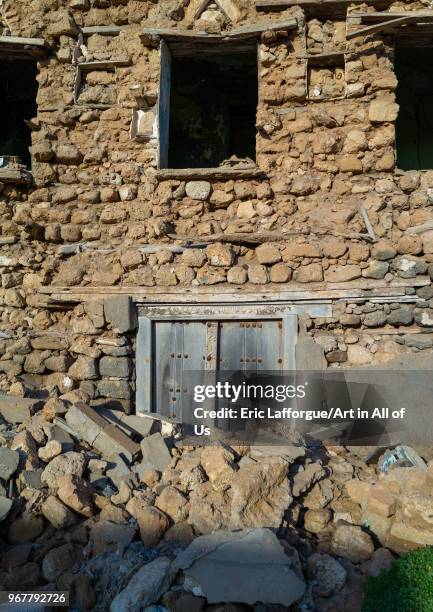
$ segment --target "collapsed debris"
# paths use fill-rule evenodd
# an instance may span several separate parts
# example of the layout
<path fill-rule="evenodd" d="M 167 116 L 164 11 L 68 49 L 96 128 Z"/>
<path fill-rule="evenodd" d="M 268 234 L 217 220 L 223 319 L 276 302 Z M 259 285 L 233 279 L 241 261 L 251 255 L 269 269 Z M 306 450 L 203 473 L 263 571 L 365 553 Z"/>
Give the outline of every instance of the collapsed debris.
<path fill-rule="evenodd" d="M 402 447 L 387 450 L 384 456 L 412 457 L 412 463 L 405 467 L 389 461 L 384 473 L 382 457 L 375 461 L 370 449 L 327 446 L 308 450 L 300 446 L 232 447 L 220 444 L 188 448 L 163 432 L 171 428 L 151 417 L 118 417 L 126 431 L 112 429 L 107 408 L 93 408 L 67 394 L 56 398 L 57 411 L 64 415 L 51 421 L 53 401 L 50 397 L 22 423 L 2 421 L 0 456 L 0 529 L 2 552 L 0 583 L 5 589 L 53 587 L 70 590 L 77 610 L 120 610 L 156 605 L 175 610 L 184 604 L 190 610 L 202 610 L 219 602 L 251 606 L 305 604 L 335 606 L 356 611 L 353 596 L 361 591 L 364 578 L 390 566 L 395 555 L 433 542 L 431 518 L 433 463 L 431 450 Z"/>

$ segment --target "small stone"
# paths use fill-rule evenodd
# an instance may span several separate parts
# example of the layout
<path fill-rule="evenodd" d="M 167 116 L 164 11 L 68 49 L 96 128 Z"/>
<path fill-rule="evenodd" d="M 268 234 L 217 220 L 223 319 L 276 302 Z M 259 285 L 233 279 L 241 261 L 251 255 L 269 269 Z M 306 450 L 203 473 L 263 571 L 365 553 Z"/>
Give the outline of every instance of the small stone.
<path fill-rule="evenodd" d="M 146 468 L 141 471 L 139 475 L 140 481 L 150 488 L 153 488 L 160 480 L 161 476 L 161 472 L 155 469 L 150 468 Z"/>
<path fill-rule="evenodd" d="M 220 244 L 210 244 L 206 249 L 206 254 L 210 264 L 214 266 L 218 266 L 227 267 L 231 266 L 234 260 L 234 254 L 232 249 L 228 246 Z"/>
<path fill-rule="evenodd" d="M 404 254 L 417 255 L 423 252 L 423 242 L 419 236 L 414 234 L 410 235 L 405 235 L 400 238 L 397 245 L 398 251 L 400 254 Z"/>
<path fill-rule="evenodd" d="M 164 512 L 175 523 L 183 521 L 188 517 L 188 500 L 183 493 L 173 486 L 166 486 L 157 498 L 155 502 L 155 506 Z"/>
<path fill-rule="evenodd" d="M 248 278 L 248 274 L 246 268 L 242 266 L 234 266 L 228 270 L 227 275 L 227 279 L 228 283 L 235 284 L 239 284 L 241 285 L 246 283 Z"/>
<path fill-rule="evenodd" d="M 351 326 L 356 326 L 360 325 L 361 321 L 361 317 L 359 315 L 355 314 L 342 314 L 340 317 L 340 322 L 344 327 Z"/>
<path fill-rule="evenodd" d="M 412 309 L 408 307 L 402 307 L 392 311 L 387 317 L 387 322 L 392 325 L 408 325 L 412 324 L 414 317 Z"/>
<path fill-rule="evenodd" d="M 386 314 L 382 311 L 373 311 L 375 312 L 367 313 L 364 317 L 363 324 L 369 327 L 379 327 L 383 326 L 386 322 L 387 318 Z"/>
<path fill-rule="evenodd" d="M 326 354 L 326 358 L 328 362 L 329 363 L 343 363 L 348 360 L 347 359 L 347 351 L 341 350 L 335 350 Z"/>
<path fill-rule="evenodd" d="M 39 458 L 46 463 L 50 462 L 54 458 L 62 453 L 62 445 L 59 441 L 55 440 L 50 440 L 45 446 L 38 449 L 38 454 Z"/>
<path fill-rule="evenodd" d="M 399 106 L 395 101 L 395 97 L 392 95 L 381 95 L 370 103 L 369 112 L 369 118 L 371 122 L 376 123 L 393 122 L 397 118 Z"/>
<path fill-rule="evenodd" d="M 281 261 L 281 254 L 279 250 L 276 246 L 270 245 L 265 243 L 256 248 L 255 254 L 260 264 L 273 264 Z"/>
<path fill-rule="evenodd" d="M 314 264 L 309 264 L 296 269 L 293 275 L 294 280 L 302 283 L 319 282 L 323 281 L 323 272 L 321 264 L 317 263 L 312 263 Z"/>
<path fill-rule="evenodd" d="M 369 262 L 368 268 L 362 269 L 362 277 L 369 278 L 380 279 L 384 278 L 387 273 L 389 269 L 389 264 L 383 261 L 373 260 Z"/>
<path fill-rule="evenodd" d="M 188 196 L 189 197 L 196 200 L 205 201 L 209 197 L 211 190 L 211 184 L 206 181 L 191 181 L 186 183 L 185 189 Z"/>
<path fill-rule="evenodd" d="M 348 355 L 348 360 L 351 364 L 356 365 L 363 365 L 368 364 L 372 361 L 372 356 L 369 350 L 357 344 L 349 346 L 347 351 Z"/>
<path fill-rule="evenodd" d="M 347 155 L 341 159 L 340 159 L 339 163 L 340 171 L 343 172 L 351 172 L 355 174 L 361 173 L 363 169 L 361 160 L 354 156 Z"/>
<path fill-rule="evenodd" d="M 331 265 L 325 272 L 325 279 L 329 282 L 345 282 L 359 278 L 361 275 L 361 268 L 357 265 L 348 265 L 344 266 L 336 265 Z"/>
<path fill-rule="evenodd" d="M 267 284 L 269 281 L 269 277 L 267 269 L 265 266 L 258 264 L 248 265 L 248 278 L 251 283 L 256 284 Z"/>
<path fill-rule="evenodd" d="M 308 509 L 304 516 L 304 525 L 306 530 L 312 533 L 318 534 L 326 530 L 330 522 L 332 516 L 330 511 L 326 509 Z"/>
<path fill-rule="evenodd" d="M 331 550 L 334 555 L 342 557 L 356 563 L 368 560 L 372 555 L 374 551 L 374 545 L 371 537 L 358 526 L 344 524 L 340 524 L 336 528 L 332 537 L 331 544 Z"/>
<path fill-rule="evenodd" d="M 290 281 L 292 276 L 292 272 L 291 268 L 284 263 L 277 263 L 271 267 L 270 274 L 270 281 L 273 283 L 284 283 Z"/>
<path fill-rule="evenodd" d="M 169 526 L 169 521 L 166 515 L 159 509 L 144 503 L 136 497 L 133 497 L 126 506 L 126 510 L 137 520 L 140 531 L 140 535 L 143 542 L 146 546 L 156 546 Z"/>
<path fill-rule="evenodd" d="M 8 481 L 7 480 L 14 474 L 18 467 L 19 463 L 19 454 L 17 451 L 4 447 L 0 448 L 0 449 L 0 479 Z"/>
<path fill-rule="evenodd" d="M 249 201 L 245 201 L 239 203 L 237 211 L 237 217 L 241 219 L 250 219 L 254 218 L 258 214 L 254 206 L 253 202 Z"/>

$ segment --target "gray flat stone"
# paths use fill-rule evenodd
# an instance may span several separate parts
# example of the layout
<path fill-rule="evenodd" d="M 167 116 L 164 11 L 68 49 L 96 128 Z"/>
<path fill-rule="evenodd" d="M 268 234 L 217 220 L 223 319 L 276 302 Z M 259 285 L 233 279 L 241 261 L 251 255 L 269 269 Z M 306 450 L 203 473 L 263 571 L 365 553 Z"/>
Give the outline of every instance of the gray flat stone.
<path fill-rule="evenodd" d="M 1 447 L 0 450 L 0 479 L 7 480 L 14 474 L 18 467 L 19 461 L 19 454 L 18 452 L 5 447 Z"/>
<path fill-rule="evenodd" d="M 0 413 L 7 422 L 15 424 L 16 423 L 22 423 L 30 419 L 32 414 L 36 411 L 37 407 L 42 404 L 41 400 L 25 398 L 13 396 L 0 395 Z"/>
<path fill-rule="evenodd" d="M 163 437 L 160 433 L 155 433 L 143 439 L 141 443 L 141 448 L 143 457 L 143 461 L 141 465 L 143 468 L 146 466 L 163 472 L 166 467 L 170 464 L 172 458 L 169 450 Z"/>
<path fill-rule="evenodd" d="M 301 598 L 305 590 L 305 582 L 292 570 L 292 561 L 285 553 L 274 533 L 268 528 L 242 530 L 235 532 L 217 532 L 196 538 L 187 549 L 180 554 L 174 562 L 172 567 L 174 571 L 183 570 L 190 584 L 198 584 L 209 604 L 228 602 L 252 605 L 257 603 L 276 604 L 288 607 Z"/>

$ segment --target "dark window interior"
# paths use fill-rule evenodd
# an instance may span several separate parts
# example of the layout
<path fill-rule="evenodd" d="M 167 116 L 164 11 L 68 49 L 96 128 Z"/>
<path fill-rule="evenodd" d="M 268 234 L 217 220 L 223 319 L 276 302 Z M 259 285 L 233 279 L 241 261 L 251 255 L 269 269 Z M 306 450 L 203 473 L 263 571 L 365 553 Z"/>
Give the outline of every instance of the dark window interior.
<path fill-rule="evenodd" d="M 31 144 L 31 133 L 24 121 L 35 117 L 37 109 L 36 103 L 37 87 L 36 75 L 37 73 L 35 61 L 23 59 L 10 59 L 0 56 L 0 156 L 19 156 L 23 163 L 30 164 L 30 155 L 29 148 Z"/>
<path fill-rule="evenodd" d="M 199 167 L 217 167 L 225 160 L 234 155 L 240 158 L 248 157 L 255 160 L 256 112 L 258 97 L 257 51 L 253 48 L 244 52 L 213 54 L 209 52 L 192 56 L 172 57 L 172 72 L 170 110 L 169 157 L 169 167 L 174 168 Z"/>
<path fill-rule="evenodd" d="M 399 168 L 404 170 L 417 169 L 433 169 L 433 47 L 399 47 L 396 49 L 395 66 L 398 81 L 397 98 L 400 108 L 396 126 L 397 150 L 397 163 Z"/>

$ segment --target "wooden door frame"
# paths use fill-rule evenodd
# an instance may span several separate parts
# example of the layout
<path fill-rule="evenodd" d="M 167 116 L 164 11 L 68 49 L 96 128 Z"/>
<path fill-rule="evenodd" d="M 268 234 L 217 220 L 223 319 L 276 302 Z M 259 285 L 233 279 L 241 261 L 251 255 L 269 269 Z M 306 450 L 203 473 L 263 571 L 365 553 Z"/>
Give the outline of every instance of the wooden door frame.
<path fill-rule="evenodd" d="M 270 312 L 269 306 L 261 304 L 254 304 L 254 308 L 243 304 L 236 305 L 204 306 L 182 306 L 182 313 L 174 313 L 166 307 L 144 307 L 139 309 L 137 341 L 136 350 L 136 412 L 140 415 L 148 415 L 161 416 L 156 412 L 152 411 L 152 367 L 155 342 L 154 331 L 154 323 L 158 321 L 170 321 L 177 322 L 192 320 L 201 321 L 254 320 L 277 320 L 282 322 L 283 354 L 282 370 L 296 370 L 295 352 L 298 330 L 298 317 L 292 306 L 285 306 L 281 305 Z"/>

